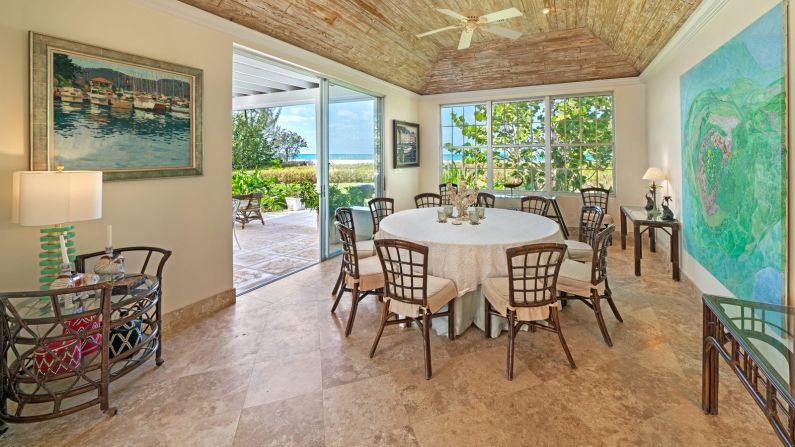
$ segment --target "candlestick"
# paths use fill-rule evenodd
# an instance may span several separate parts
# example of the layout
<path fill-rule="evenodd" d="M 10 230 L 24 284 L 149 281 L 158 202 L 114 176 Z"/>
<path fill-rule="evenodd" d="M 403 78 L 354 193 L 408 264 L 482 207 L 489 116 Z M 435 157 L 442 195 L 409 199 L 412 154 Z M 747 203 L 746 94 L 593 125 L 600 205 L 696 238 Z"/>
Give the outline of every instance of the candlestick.
<path fill-rule="evenodd" d="M 65 240 L 63 235 L 62 233 L 59 237 L 60 246 L 62 258 L 62 264 L 63 264 L 68 266 L 70 263 L 69 259 Z"/>
<path fill-rule="evenodd" d="M 113 246 L 112 239 L 112 225 L 108 225 L 107 228 L 107 236 L 106 247 L 111 247 Z"/>

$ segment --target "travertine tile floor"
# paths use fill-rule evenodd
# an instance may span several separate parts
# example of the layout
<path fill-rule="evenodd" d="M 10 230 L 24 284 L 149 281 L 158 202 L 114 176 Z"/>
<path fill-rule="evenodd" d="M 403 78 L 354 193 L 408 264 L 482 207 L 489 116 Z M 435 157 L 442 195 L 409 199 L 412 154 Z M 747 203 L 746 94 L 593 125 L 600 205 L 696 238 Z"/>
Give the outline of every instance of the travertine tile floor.
<path fill-rule="evenodd" d="M 94 408 L 58 420 L 34 425 L 14 425 L 0 442 L 6 445 L 233 446 L 391 445 L 406 446 L 489 445 L 540 445 L 771 446 L 779 444 L 757 407 L 727 367 L 722 367 L 720 416 L 704 416 L 700 410 L 701 304 L 684 285 L 672 282 L 666 262 L 646 254 L 642 279 L 633 277 L 630 252 L 611 247 L 610 274 L 616 300 L 626 322 L 619 324 L 608 314 L 607 321 L 616 347 L 604 345 L 592 313 L 582 303 L 573 303 L 562 312 L 563 327 L 578 368 L 570 370 L 555 335 L 542 332 L 519 334 L 513 382 L 504 380 L 506 336 L 487 341 L 474 326 L 453 342 L 434 334 L 432 348 L 434 375 L 430 382 L 423 379 L 421 338 L 416 329 L 387 328 L 374 360 L 366 356 L 376 328 L 379 305 L 369 298 L 361 304 L 352 337 L 343 337 L 348 301 L 332 316 L 329 294 L 338 270 L 338 261 L 328 261 L 240 297 L 237 304 L 164 341 L 166 363 L 157 369 L 153 362 L 111 388 L 111 402 L 120 412 L 110 419 Z"/>

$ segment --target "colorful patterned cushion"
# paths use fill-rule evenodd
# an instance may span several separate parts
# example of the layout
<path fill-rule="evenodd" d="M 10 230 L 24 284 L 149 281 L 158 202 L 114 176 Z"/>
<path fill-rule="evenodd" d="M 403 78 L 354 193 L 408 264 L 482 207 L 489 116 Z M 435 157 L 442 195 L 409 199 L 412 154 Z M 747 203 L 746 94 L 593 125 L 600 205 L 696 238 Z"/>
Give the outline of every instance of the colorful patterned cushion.
<path fill-rule="evenodd" d="M 109 354 L 110 358 L 123 354 L 139 344 L 143 338 L 142 329 L 142 320 L 139 318 L 131 320 L 122 326 L 117 327 L 110 330 Z"/>
<path fill-rule="evenodd" d="M 68 340 L 48 343 L 46 349 L 39 347 L 34 350 L 34 362 L 33 367 L 36 375 L 42 375 L 51 376 L 66 373 L 79 367 L 81 363 L 81 352 L 79 348 L 79 339 Z"/>
<path fill-rule="evenodd" d="M 87 331 L 97 329 L 101 327 L 100 315 L 90 315 L 68 321 L 68 324 L 72 331 L 79 333 L 82 331 Z M 80 347 L 81 352 L 83 356 L 95 353 L 100 348 L 102 336 L 101 333 L 95 333 L 84 338 Z M 71 333 L 64 327 L 63 334 L 65 335 Z"/>

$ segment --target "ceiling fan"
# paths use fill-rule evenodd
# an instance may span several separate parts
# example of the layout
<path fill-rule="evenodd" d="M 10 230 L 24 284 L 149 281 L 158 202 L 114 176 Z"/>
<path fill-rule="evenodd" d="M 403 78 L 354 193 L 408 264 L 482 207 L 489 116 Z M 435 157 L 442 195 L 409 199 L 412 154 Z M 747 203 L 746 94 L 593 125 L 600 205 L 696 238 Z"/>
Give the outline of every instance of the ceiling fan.
<path fill-rule="evenodd" d="M 453 18 L 460 22 L 456 25 L 449 26 L 416 35 L 419 38 L 440 32 L 454 29 L 463 28 L 458 47 L 459 50 L 469 48 L 474 31 L 479 28 L 496 35 L 512 39 L 517 39 L 523 33 L 495 25 L 509 19 L 522 16 L 522 12 L 515 8 L 511 8 L 483 15 L 476 11 L 467 11 L 463 13 L 459 13 L 448 9 L 436 8 L 437 11 Z"/>

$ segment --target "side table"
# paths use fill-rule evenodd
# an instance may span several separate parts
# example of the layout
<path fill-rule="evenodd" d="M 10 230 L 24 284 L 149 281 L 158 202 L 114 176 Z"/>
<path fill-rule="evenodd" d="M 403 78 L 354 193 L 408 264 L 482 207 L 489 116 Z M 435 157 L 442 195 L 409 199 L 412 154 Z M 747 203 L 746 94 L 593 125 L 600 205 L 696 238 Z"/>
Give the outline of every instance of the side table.
<path fill-rule="evenodd" d="M 642 243 L 641 238 L 641 234 L 648 231 L 650 243 L 650 252 L 656 252 L 656 229 L 658 228 L 665 232 L 671 236 L 670 262 L 672 263 L 672 278 L 676 281 L 680 281 L 680 267 L 679 238 L 680 224 L 678 220 L 667 221 L 660 218 L 661 217 L 650 218 L 647 212 L 643 207 L 637 206 L 621 206 L 620 211 L 621 249 L 626 250 L 627 230 L 627 219 L 632 222 L 634 229 L 634 254 L 635 276 L 641 276 Z"/>

